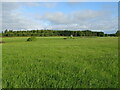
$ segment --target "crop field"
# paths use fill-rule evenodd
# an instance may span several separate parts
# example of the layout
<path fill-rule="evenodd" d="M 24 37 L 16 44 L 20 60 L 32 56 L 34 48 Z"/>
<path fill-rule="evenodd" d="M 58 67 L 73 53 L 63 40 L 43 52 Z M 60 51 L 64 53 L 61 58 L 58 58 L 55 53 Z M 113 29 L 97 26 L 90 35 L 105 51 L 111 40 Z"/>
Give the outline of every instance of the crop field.
<path fill-rule="evenodd" d="M 119 87 L 118 84 L 118 38 L 116 37 L 95 37 L 91 38 L 85 37 L 83 38 L 79 37 L 64 39 L 62 38 L 64 37 L 37 37 L 37 40 L 35 41 L 28 42 L 26 41 L 28 37 L 4 37 L 3 40 L 6 43 L 2 43 L 2 87 L 5 88 L 115 88 Z"/>

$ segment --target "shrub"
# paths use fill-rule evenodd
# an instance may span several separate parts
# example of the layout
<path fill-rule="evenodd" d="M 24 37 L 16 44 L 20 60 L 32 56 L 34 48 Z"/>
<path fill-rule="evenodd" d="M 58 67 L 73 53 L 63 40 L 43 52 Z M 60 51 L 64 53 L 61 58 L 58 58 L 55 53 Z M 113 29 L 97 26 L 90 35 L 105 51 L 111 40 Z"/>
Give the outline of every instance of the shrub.
<path fill-rule="evenodd" d="M 0 43 L 6 43 L 4 41 L 0 41 Z"/>
<path fill-rule="evenodd" d="M 31 37 L 26 40 L 28 41 L 35 41 L 36 39 L 36 37 Z"/>
<path fill-rule="evenodd" d="M 62 39 L 66 39 L 68 38 L 64 38 Z"/>

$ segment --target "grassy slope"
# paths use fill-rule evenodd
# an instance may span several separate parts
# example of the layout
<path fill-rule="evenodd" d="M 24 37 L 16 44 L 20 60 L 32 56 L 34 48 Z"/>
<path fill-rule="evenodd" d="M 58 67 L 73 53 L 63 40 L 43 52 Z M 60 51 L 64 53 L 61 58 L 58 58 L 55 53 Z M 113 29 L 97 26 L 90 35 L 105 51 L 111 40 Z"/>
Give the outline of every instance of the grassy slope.
<path fill-rule="evenodd" d="M 117 77 L 118 67 L 117 68 L 118 60 L 118 54 L 117 49 L 118 47 L 117 42 L 117 38 L 83 38 L 69 39 L 65 40 L 61 38 L 36 38 L 39 40 L 32 42 L 26 42 L 24 41 L 28 38 L 24 38 L 20 37 L 22 38 L 3 38 L 3 40 L 7 42 L 3 44 L 3 88 L 6 87 L 13 87 L 26 88 L 24 87 L 30 88 L 30 87 L 34 88 L 39 87 L 39 88 L 48 87 L 60 87 L 58 88 L 63 87 L 67 88 L 69 87 L 90 88 L 90 87 L 94 88 L 109 87 L 114 88 L 119 86 L 117 86 L 118 80 L 117 82 L 118 75 Z"/>
<path fill-rule="evenodd" d="M 0 89 L 2 89 L 2 44 L 0 44 Z M 0 36 L 0 41 L 2 41 L 2 38 Z"/>

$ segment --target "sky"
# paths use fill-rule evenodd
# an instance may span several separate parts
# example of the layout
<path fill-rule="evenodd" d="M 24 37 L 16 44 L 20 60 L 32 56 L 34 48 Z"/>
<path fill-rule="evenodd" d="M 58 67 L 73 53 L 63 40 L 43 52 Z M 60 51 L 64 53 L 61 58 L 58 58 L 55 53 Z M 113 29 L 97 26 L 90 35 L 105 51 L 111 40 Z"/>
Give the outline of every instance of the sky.
<path fill-rule="evenodd" d="M 116 2 L 2 2 L 2 30 L 8 29 L 17 30 L 31 30 L 44 29 L 63 30 L 85 30 L 102 31 L 106 33 L 115 33 L 118 29 L 118 3 Z"/>

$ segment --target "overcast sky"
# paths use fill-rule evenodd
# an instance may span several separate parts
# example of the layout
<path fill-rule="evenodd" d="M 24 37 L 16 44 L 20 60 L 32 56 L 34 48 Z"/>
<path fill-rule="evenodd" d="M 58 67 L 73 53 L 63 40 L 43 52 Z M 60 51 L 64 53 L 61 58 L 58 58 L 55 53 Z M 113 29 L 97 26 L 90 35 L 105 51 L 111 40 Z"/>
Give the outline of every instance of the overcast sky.
<path fill-rule="evenodd" d="M 71 30 L 88 30 L 103 31 L 106 33 L 113 33 L 117 31 L 118 27 L 118 3 L 116 2 L 23 2 L 3 2 L 2 5 L 2 24 L 3 30 L 7 29 L 20 30 L 42 29 L 49 29 L 62 30 L 66 29 Z"/>

